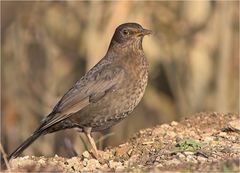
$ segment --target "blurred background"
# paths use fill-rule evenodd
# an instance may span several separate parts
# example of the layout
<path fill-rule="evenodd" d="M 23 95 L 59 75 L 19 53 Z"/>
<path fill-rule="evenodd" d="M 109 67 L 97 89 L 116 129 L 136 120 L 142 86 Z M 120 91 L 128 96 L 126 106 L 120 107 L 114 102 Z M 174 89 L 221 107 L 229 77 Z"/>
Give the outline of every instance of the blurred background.
<path fill-rule="evenodd" d="M 95 138 L 101 150 L 107 146 L 116 146 L 124 142 L 140 129 L 146 128 L 173 121 L 179 121 L 184 117 L 200 111 L 237 112 L 239 107 L 239 2 L 220 2 L 214 1 L 180 2 L 136 2 L 132 1 L 106 2 L 79 2 L 75 1 L 61 2 L 13 2 L 1 1 L 1 70 L 2 74 L 1 85 L 1 142 L 8 154 L 32 133 L 39 124 L 42 118 L 46 116 L 65 92 L 89 69 L 101 59 L 105 54 L 115 29 L 119 25 L 126 22 L 136 22 L 149 29 L 154 30 L 154 35 L 144 38 L 143 47 L 150 64 L 150 74 L 149 83 L 143 99 L 140 104 L 130 116 L 119 124 L 104 132 L 95 134 Z M 52 156 L 56 154 L 63 156 L 71 156 L 71 146 L 80 154 L 85 149 L 84 144 L 85 137 L 73 130 L 66 131 L 47 135 L 40 138 L 23 153 L 23 154 Z"/>

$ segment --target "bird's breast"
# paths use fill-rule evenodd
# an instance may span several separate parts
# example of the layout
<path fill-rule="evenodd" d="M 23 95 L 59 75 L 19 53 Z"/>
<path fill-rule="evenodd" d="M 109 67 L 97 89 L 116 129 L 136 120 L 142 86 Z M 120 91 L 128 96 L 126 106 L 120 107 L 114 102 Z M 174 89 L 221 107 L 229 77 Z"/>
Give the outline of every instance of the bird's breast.
<path fill-rule="evenodd" d="M 125 92 L 121 93 L 123 98 L 124 99 L 128 100 L 128 103 L 126 103 L 126 108 L 128 105 L 129 109 L 134 109 L 140 101 L 144 94 L 148 79 L 148 63 L 143 53 L 144 52 L 140 52 L 135 54 L 133 53 L 127 56 L 124 60 L 124 67 L 126 72 L 125 75 L 125 80 L 123 81 L 125 86 Z"/>

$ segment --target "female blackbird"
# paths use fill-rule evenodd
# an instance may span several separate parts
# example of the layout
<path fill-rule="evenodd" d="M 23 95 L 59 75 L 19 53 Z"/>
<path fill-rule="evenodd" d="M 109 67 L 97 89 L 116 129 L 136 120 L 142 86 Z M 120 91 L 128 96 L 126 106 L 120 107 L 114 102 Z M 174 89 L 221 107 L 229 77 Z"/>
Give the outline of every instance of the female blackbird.
<path fill-rule="evenodd" d="M 126 23 L 117 27 L 111 41 L 110 45 L 106 54 L 99 62 L 82 77 L 75 84 L 61 99 L 56 105 L 51 113 L 42 121 L 40 125 L 29 138 L 24 141 L 7 159 L 11 159 L 16 157 L 40 136 L 50 133 L 65 129 L 74 128 L 78 128 L 80 132 L 84 132 L 93 148 L 95 157 L 98 157 L 97 148 L 93 139 L 91 136 L 91 132 L 104 130 L 114 125 L 127 116 L 137 105 L 140 101 L 144 93 L 147 84 L 148 76 L 148 63 L 144 55 L 142 47 L 142 40 L 145 35 L 151 34 L 150 30 L 145 29 L 140 25 L 136 23 Z"/>

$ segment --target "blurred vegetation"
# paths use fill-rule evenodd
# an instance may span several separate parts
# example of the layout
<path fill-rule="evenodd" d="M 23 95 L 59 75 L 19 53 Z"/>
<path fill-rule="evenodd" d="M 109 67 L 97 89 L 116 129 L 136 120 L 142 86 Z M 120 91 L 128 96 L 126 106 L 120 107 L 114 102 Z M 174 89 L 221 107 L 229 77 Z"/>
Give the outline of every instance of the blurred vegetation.
<path fill-rule="evenodd" d="M 35 130 L 42 118 L 48 114 L 63 94 L 90 68 L 102 58 L 107 50 L 111 38 L 116 27 L 120 24 L 127 22 L 136 22 L 149 29 L 154 31 L 153 35 L 144 39 L 143 47 L 150 64 L 150 75 L 149 84 L 141 104 L 137 107 L 130 117 L 102 134 L 96 134 L 96 139 L 109 133 L 113 134 L 100 142 L 100 147 L 113 146 L 122 143 L 135 132 L 140 129 L 175 120 L 179 120 L 185 116 L 194 112 L 205 111 L 212 111 L 229 112 L 238 111 L 239 97 L 239 2 L 206 1 L 178 2 L 138 2 L 132 1 L 104 2 L 77 1 L 55 2 L 13 2 L 1 1 L 1 44 L 2 84 L 1 141 L 8 154 Z M 24 154 L 32 154 L 49 156 L 55 154 L 69 157 L 69 139 L 77 152 L 81 153 L 84 148 L 79 134 L 72 130 L 48 135 L 42 137 L 26 150 Z"/>
<path fill-rule="evenodd" d="M 201 149 L 202 148 L 202 144 L 196 140 L 192 139 L 180 139 L 182 140 L 177 141 L 177 143 L 175 147 L 174 152 L 178 152 L 189 151 L 194 152 Z"/>

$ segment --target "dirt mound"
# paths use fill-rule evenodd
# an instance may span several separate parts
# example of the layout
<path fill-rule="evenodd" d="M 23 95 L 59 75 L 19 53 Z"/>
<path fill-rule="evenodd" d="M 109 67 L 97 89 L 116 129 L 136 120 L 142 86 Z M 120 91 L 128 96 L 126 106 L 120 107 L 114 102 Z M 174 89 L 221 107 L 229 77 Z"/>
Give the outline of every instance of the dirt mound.
<path fill-rule="evenodd" d="M 30 156 L 21 157 L 14 159 L 9 163 L 12 171 L 65 171 L 69 172 L 90 171 L 98 170 L 105 171 L 131 171 L 135 170 L 172 171 L 189 171 L 193 170 L 202 171 L 239 171 L 240 145 L 240 122 L 239 115 L 230 113 L 226 114 L 216 113 L 199 113 L 188 118 L 179 123 L 177 122 L 173 122 L 169 124 L 163 124 L 159 126 L 139 131 L 126 143 L 114 148 L 108 148 L 100 152 L 102 159 L 98 160 L 94 159 L 86 150 L 80 157 L 64 158 L 56 156 L 51 158 Z"/>

